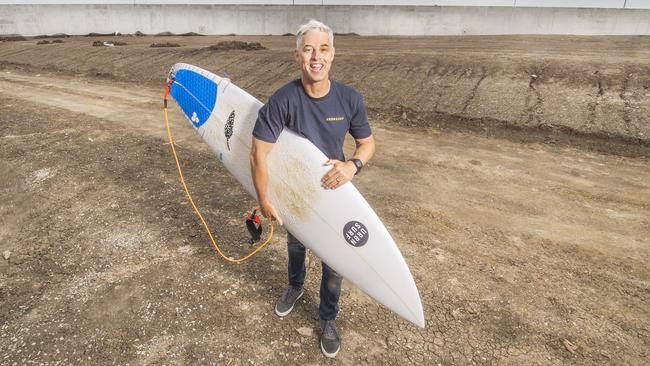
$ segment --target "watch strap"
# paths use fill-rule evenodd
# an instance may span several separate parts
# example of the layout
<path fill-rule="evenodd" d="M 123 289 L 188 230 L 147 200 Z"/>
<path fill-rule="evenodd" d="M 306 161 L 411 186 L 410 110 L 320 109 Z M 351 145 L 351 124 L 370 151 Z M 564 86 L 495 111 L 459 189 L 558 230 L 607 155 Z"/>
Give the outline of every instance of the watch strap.
<path fill-rule="evenodd" d="M 355 158 L 349 160 L 352 161 L 355 166 L 357 170 L 355 174 L 355 175 L 358 174 L 361 170 L 363 166 L 363 162 L 359 159 L 353 159 Z"/>

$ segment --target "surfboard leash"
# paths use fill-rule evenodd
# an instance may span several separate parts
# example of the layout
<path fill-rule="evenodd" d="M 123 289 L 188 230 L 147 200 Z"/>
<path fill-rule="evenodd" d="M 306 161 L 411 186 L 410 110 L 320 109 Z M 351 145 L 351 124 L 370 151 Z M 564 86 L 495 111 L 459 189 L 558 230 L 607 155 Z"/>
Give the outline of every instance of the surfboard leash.
<path fill-rule="evenodd" d="M 249 259 L 255 255 L 269 243 L 273 237 L 274 231 L 274 226 L 272 222 L 268 221 L 270 228 L 269 236 L 265 241 L 245 256 L 237 258 L 226 256 L 216 241 L 203 216 L 198 209 L 186 184 L 184 177 L 175 148 L 168 118 L 168 112 L 167 103 L 171 88 L 175 81 L 172 77 L 166 85 L 163 101 L 164 120 L 172 155 L 175 161 L 179 179 L 185 191 L 187 198 L 200 220 L 210 239 L 212 245 L 216 252 L 225 260 L 229 262 L 239 264 Z M 244 218 L 251 237 L 249 244 L 253 244 L 261 239 L 262 228 L 260 216 L 255 214 L 259 208 L 257 207 L 249 214 L 247 213 Z"/>

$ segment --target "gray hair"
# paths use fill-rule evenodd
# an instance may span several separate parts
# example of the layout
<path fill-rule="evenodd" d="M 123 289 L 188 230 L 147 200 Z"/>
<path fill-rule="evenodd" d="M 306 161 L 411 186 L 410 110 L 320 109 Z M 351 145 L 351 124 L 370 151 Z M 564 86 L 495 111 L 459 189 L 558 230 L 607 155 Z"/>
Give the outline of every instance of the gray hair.
<path fill-rule="evenodd" d="M 301 45 L 302 39 L 304 34 L 310 31 L 316 30 L 324 32 L 328 34 L 329 42 L 331 47 L 335 46 L 334 45 L 334 34 L 331 28 L 325 24 L 317 20 L 311 19 L 307 23 L 300 26 L 296 34 L 296 48 L 299 49 Z"/>

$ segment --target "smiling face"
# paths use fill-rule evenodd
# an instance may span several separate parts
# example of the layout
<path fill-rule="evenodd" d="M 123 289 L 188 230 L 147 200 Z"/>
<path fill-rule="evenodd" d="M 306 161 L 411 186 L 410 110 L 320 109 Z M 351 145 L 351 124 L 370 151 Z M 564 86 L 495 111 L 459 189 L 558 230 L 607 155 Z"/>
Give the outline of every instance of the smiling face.
<path fill-rule="evenodd" d="M 302 35 L 302 40 L 300 48 L 294 50 L 294 56 L 301 69 L 302 79 L 303 83 L 316 84 L 323 81 L 327 81 L 329 77 L 329 73 L 334 57 L 334 47 L 330 43 L 328 33 L 321 31 L 313 30 L 307 32 Z"/>

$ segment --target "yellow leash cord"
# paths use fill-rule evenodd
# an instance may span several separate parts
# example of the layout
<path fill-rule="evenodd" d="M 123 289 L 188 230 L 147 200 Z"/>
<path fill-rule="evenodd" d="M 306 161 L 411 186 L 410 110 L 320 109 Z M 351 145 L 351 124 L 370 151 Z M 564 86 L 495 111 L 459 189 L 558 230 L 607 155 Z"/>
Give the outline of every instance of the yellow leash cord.
<path fill-rule="evenodd" d="M 227 257 L 222 251 L 213 236 L 209 228 L 202 215 L 195 204 L 185 182 L 181 167 L 178 159 L 169 125 L 167 107 L 167 97 L 169 93 L 173 80 L 168 83 L 164 97 L 164 120 L 171 149 L 176 165 L 179 177 L 187 196 L 188 200 L 202 223 L 207 233 L 216 252 L 226 261 L 239 264 L 247 260 L 256 254 L 270 242 L 273 236 L 274 231 L 274 227 L 273 223 L 269 221 L 270 231 L 269 236 L 265 242 L 264 242 L 248 254 L 240 258 Z"/>

